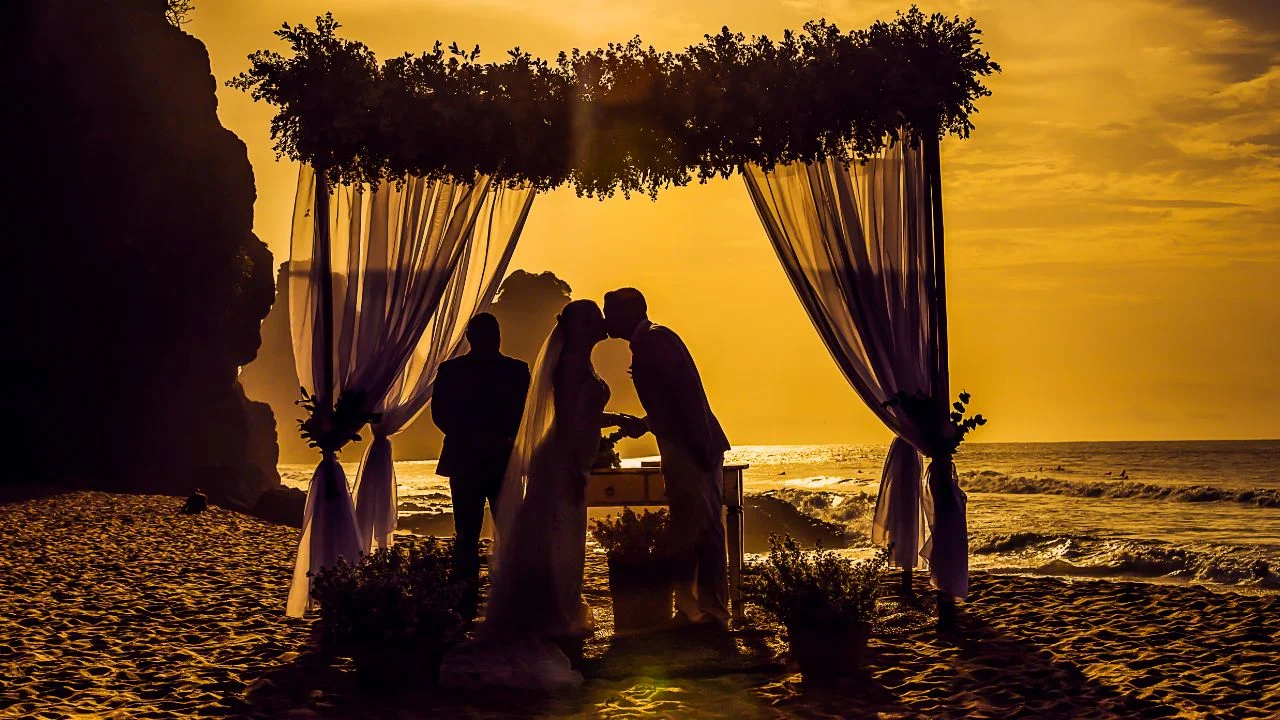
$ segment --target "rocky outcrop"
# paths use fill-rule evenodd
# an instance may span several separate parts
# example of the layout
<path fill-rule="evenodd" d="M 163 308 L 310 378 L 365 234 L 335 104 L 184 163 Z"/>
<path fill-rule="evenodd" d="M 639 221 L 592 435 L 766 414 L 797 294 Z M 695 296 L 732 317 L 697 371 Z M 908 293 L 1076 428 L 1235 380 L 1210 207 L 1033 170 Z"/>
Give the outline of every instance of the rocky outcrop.
<path fill-rule="evenodd" d="M 275 429 L 280 461 L 287 463 L 314 463 L 318 461 L 318 452 L 304 443 L 298 435 L 297 420 L 305 416 L 305 412 L 294 403 L 300 399 L 300 387 L 302 383 L 297 376 L 291 339 L 289 297 L 287 287 L 287 274 L 289 265 L 287 261 L 280 264 L 276 278 L 277 293 L 270 312 L 261 325 L 261 344 L 256 359 L 241 370 L 240 381 L 248 396 L 269 406 L 277 422 Z M 344 448 L 343 458 L 360 458 L 363 448 L 353 443 Z"/>
<path fill-rule="evenodd" d="M 8 9 L 6 53 L 11 61 L 6 100 L 11 154 L 8 229 L 16 257 L 16 297 L 11 305 L 14 416 L 23 424 L 15 444 L 18 477 L 71 482 L 104 489 L 187 494 L 202 485 L 214 502 L 250 506 L 264 489 L 276 486 L 274 422 L 267 406 L 247 400 L 237 381 L 238 368 L 252 361 L 259 347 L 259 325 L 273 300 L 272 256 L 252 232 L 254 180 L 244 144 L 218 122 L 214 80 L 203 44 L 165 21 L 165 0 L 21 0 Z"/>

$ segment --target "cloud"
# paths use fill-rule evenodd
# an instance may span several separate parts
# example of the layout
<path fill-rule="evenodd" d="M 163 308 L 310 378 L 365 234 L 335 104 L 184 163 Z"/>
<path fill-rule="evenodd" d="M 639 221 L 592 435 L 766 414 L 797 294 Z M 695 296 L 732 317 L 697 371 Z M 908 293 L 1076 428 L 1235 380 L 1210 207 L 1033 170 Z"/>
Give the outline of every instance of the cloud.
<path fill-rule="evenodd" d="M 1188 0 L 1182 4 L 1202 8 L 1217 16 L 1228 18 L 1239 22 L 1252 31 L 1266 35 L 1280 35 L 1280 4 L 1270 0 Z"/>
<path fill-rule="evenodd" d="M 1202 209 L 1247 207 L 1247 205 L 1240 203 L 1190 199 L 1181 198 L 1177 199 L 1128 198 L 1108 198 L 1106 202 L 1127 206 L 1153 208 L 1191 208 Z"/>

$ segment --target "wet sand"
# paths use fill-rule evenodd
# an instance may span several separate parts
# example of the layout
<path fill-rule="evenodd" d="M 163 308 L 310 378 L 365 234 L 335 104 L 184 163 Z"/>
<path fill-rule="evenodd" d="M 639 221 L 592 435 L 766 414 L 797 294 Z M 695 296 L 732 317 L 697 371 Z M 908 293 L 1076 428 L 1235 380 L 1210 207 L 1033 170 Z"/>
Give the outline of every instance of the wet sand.
<path fill-rule="evenodd" d="M 592 555 L 587 591 L 604 631 L 585 648 L 586 686 L 571 696 L 550 699 L 500 693 L 467 696 L 417 688 L 362 688 L 349 662 L 309 651 L 310 621 L 286 619 L 282 611 L 297 531 L 217 508 L 196 516 L 178 516 L 179 498 L 78 492 L 0 504 L 0 717 L 425 717 L 842 717 L 1280 717 L 1280 596 L 1214 592 L 1201 587 L 976 574 L 958 639 L 938 639 L 926 610 L 899 603 L 886 586 L 884 625 L 871 643 L 867 675 L 825 688 L 805 684 L 788 664 L 778 627 L 755 615 L 754 627 L 718 644 L 682 636 L 616 641 L 610 636 L 607 592 L 600 555 Z"/>

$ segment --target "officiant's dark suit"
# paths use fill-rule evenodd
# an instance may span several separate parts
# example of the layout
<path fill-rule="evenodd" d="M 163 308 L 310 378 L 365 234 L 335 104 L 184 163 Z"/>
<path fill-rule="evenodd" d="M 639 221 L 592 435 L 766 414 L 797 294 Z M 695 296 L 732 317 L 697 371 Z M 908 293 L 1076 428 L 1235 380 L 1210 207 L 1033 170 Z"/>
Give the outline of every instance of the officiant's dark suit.
<path fill-rule="evenodd" d="M 432 420 L 445 436 L 436 474 L 449 477 L 455 524 L 455 567 L 460 576 L 470 581 L 473 592 L 478 586 L 478 546 L 487 499 L 492 513 L 496 505 L 504 473 L 518 430 L 530 381 L 530 371 L 526 362 L 500 354 L 500 327 L 494 315 L 482 312 L 471 319 L 466 332 L 471 349 L 467 354 L 443 363 L 438 371 L 432 398 Z"/>

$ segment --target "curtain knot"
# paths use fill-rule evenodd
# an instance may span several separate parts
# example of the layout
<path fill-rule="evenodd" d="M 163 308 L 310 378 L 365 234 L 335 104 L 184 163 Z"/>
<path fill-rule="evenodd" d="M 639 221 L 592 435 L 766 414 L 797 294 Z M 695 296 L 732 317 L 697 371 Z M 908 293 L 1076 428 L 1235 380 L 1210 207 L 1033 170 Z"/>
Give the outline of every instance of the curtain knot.
<path fill-rule="evenodd" d="M 936 506 L 949 508 L 959 504 L 955 494 L 959 488 L 954 472 L 953 454 L 949 453 L 940 453 L 930 456 L 930 463 L 927 469 L 927 481 Z"/>

